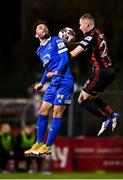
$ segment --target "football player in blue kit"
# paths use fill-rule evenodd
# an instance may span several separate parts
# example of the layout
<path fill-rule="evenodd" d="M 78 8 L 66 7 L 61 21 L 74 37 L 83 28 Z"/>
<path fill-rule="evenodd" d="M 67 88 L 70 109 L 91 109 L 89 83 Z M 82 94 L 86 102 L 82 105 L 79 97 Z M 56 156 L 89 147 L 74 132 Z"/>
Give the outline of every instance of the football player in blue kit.
<path fill-rule="evenodd" d="M 34 89 L 38 91 L 41 91 L 44 85 L 49 77 L 51 79 L 50 83 L 48 87 L 45 91 L 43 99 L 43 102 L 39 109 L 38 115 L 37 130 L 37 139 L 36 143 L 32 146 L 32 148 L 26 151 L 25 150 L 25 155 L 34 155 L 51 154 L 52 150 L 52 145 L 53 145 L 60 128 L 62 120 L 62 116 L 66 106 L 67 105 L 71 104 L 71 100 L 74 90 L 74 84 L 72 74 L 69 65 L 69 61 L 68 50 L 64 43 L 62 39 L 61 39 L 57 36 L 50 36 L 48 27 L 47 26 L 45 22 L 41 21 L 37 23 L 36 29 L 36 33 L 35 37 L 39 39 L 40 45 L 36 53 L 42 63 L 45 70 L 43 76 L 41 80 L 38 84 L 35 85 Z M 51 124 L 51 126 L 48 132 L 47 138 L 45 144 L 44 141 L 44 137 L 47 129 L 48 121 L 48 114 L 52 107 L 53 111 L 53 118 Z"/>

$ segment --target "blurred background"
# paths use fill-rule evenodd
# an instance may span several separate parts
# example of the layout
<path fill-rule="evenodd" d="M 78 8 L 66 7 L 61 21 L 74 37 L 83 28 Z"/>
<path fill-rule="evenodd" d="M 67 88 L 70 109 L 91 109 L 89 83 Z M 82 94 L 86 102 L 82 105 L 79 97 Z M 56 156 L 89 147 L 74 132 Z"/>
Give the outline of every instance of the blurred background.
<path fill-rule="evenodd" d="M 116 0 L 78 0 L 74 1 L 66 0 L 17 0 L 15 1 L 2 1 L 0 8 L 0 21 L 1 25 L 0 32 L 1 36 L 0 41 L 0 80 L 1 84 L 0 89 L 0 117 L 1 133 L 3 128 L 1 124 L 5 123 L 9 125 L 11 130 L 9 130 L 14 138 L 17 138 L 25 128 L 27 126 L 31 127 L 33 131 L 32 135 L 35 135 L 37 115 L 37 111 L 42 99 L 42 94 L 35 93 L 33 90 L 33 86 L 35 82 L 40 81 L 43 71 L 42 65 L 37 57 L 35 52 L 38 46 L 38 42 L 34 39 L 34 24 L 37 19 L 46 20 L 50 29 L 51 35 L 57 35 L 60 29 L 67 26 L 73 28 L 76 34 L 76 42 L 82 39 L 82 35 L 79 29 L 79 19 L 82 14 L 89 12 L 93 14 L 96 20 L 96 26 L 103 30 L 107 38 L 111 57 L 117 72 L 117 77 L 113 83 L 105 92 L 102 97 L 117 111 L 121 114 L 120 126 L 113 134 L 110 129 L 103 134 L 101 138 L 117 138 L 122 139 L 123 133 L 122 119 L 123 111 L 122 113 L 123 93 L 123 57 L 122 53 L 123 43 L 123 1 L 119 0 L 115 1 Z M 62 126 L 60 132 L 60 137 L 65 138 L 76 138 L 80 137 L 95 139 L 100 128 L 101 124 L 100 120 L 94 117 L 88 113 L 78 105 L 77 100 L 81 87 L 87 78 L 89 73 L 88 64 L 82 55 L 78 56 L 76 61 L 71 61 L 71 66 L 75 82 L 75 93 L 73 99 L 73 103 L 67 110 L 64 115 Z M 123 169 L 123 162 L 122 160 L 122 165 L 119 169 Z M 122 159 L 123 159 L 123 149 L 122 151 Z M 121 148 L 121 144 L 117 147 Z M 95 142 L 99 141 L 97 138 Z"/>

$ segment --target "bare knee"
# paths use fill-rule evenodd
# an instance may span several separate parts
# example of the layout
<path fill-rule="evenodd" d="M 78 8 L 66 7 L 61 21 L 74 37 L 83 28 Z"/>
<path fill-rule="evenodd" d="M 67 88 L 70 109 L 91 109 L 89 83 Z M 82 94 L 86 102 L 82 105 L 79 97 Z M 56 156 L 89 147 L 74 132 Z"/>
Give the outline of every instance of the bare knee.
<path fill-rule="evenodd" d="M 63 118 L 62 117 L 63 113 L 65 109 L 65 106 L 54 106 L 53 111 L 53 117 Z"/>
<path fill-rule="evenodd" d="M 44 115 L 48 115 L 49 111 L 49 110 L 42 107 L 41 106 L 38 112 L 40 114 Z"/>
<path fill-rule="evenodd" d="M 90 98 L 91 96 L 91 95 L 82 90 L 80 93 L 79 97 L 78 98 L 78 103 L 80 104 L 84 101 Z"/>
<path fill-rule="evenodd" d="M 52 104 L 45 102 L 43 102 L 38 112 L 40 114 L 44 115 L 48 115 L 50 110 L 52 106 Z"/>

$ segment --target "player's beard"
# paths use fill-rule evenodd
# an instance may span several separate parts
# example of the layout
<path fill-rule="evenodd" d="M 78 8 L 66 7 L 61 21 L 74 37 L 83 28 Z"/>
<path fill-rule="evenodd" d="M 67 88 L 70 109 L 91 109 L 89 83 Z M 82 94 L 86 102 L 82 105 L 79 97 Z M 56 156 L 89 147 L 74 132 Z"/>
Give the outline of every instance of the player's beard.
<path fill-rule="evenodd" d="M 42 37 L 41 38 L 42 40 L 47 39 L 50 37 L 50 34 L 46 34 Z"/>

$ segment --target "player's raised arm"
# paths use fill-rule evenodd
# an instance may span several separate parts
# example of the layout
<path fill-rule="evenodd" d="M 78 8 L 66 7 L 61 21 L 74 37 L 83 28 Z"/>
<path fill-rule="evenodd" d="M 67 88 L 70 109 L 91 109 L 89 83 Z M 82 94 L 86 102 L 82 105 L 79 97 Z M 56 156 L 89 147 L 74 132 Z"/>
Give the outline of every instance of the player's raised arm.
<path fill-rule="evenodd" d="M 71 57 L 75 57 L 81 53 L 83 50 L 84 52 L 84 48 L 82 48 L 79 44 L 74 50 L 70 51 L 70 53 Z"/>

